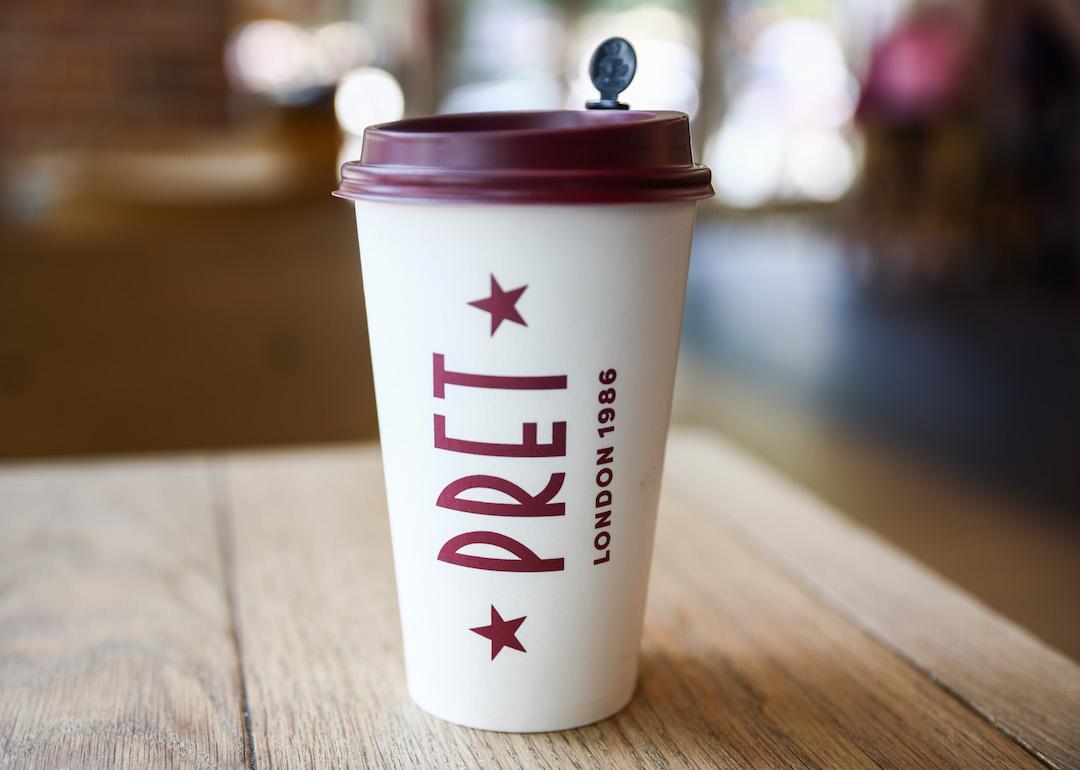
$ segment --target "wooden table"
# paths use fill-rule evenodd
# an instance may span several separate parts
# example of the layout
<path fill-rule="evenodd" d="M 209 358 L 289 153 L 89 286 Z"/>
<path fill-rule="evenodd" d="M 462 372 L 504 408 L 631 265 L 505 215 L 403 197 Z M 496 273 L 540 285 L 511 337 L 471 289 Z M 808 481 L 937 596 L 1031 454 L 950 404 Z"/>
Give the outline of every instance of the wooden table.
<path fill-rule="evenodd" d="M 670 444 L 643 650 L 640 690 L 628 709 L 606 722 L 564 733 L 528 735 L 485 733 L 442 723 L 413 707 L 405 696 L 379 455 L 373 446 L 7 466 L 0 474 L 0 768 L 560 767 L 1080 767 L 1080 667 L 724 442 L 709 435 L 675 431 Z"/>

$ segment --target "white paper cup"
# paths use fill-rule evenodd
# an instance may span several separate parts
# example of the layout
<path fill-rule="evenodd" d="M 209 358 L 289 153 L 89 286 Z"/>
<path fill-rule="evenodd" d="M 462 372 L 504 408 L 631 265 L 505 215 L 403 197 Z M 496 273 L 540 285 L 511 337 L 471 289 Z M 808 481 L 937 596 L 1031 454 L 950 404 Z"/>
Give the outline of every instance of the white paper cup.
<path fill-rule="evenodd" d="M 409 691 L 418 706 L 444 719 L 477 728 L 521 732 L 560 730 L 600 720 L 625 706 L 634 690 L 657 505 L 696 203 L 692 200 L 581 204 L 426 201 L 355 197 L 358 229 Z"/>

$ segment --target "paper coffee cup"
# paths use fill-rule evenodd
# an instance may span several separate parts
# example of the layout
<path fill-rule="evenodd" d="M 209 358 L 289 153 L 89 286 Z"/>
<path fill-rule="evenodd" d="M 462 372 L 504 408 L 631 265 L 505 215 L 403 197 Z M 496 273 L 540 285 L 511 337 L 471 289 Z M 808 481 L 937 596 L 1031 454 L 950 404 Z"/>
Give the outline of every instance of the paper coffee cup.
<path fill-rule="evenodd" d="M 673 112 L 549 112 L 448 116 L 410 120 L 368 129 L 361 161 L 345 165 L 340 195 L 355 201 L 409 692 L 418 706 L 442 718 L 476 728 L 520 732 L 557 730 L 593 722 L 620 710 L 633 694 L 696 200 L 711 194 L 708 170 L 691 163 L 687 117 Z"/>

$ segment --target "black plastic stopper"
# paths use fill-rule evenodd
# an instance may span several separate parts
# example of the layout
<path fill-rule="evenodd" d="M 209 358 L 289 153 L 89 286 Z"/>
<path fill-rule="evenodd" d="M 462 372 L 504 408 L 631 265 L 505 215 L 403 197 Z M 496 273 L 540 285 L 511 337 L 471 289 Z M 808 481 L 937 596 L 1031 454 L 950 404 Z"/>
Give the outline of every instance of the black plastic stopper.
<path fill-rule="evenodd" d="M 586 102 L 586 109 L 628 109 L 629 105 L 617 101 L 619 94 L 627 88 L 633 79 L 637 64 L 635 51 L 628 41 L 620 37 L 613 37 L 604 41 L 598 46 L 590 60 L 589 71 L 591 81 L 600 93 L 600 99 Z"/>

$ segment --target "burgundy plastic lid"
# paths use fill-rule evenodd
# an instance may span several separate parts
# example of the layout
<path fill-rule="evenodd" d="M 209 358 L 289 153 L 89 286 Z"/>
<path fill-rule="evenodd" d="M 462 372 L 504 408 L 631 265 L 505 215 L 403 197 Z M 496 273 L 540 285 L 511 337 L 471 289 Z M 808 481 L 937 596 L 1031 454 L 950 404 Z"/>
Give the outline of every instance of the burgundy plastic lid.
<path fill-rule="evenodd" d="M 602 203 L 697 200 L 713 196 L 710 169 L 692 162 L 688 116 L 677 112 L 592 110 L 584 111 L 502 112 L 432 116 L 372 126 L 365 130 L 361 159 L 343 164 L 341 184 L 335 195 L 349 199 L 510 203 Z"/>

